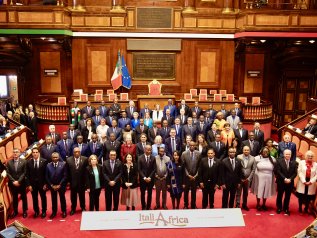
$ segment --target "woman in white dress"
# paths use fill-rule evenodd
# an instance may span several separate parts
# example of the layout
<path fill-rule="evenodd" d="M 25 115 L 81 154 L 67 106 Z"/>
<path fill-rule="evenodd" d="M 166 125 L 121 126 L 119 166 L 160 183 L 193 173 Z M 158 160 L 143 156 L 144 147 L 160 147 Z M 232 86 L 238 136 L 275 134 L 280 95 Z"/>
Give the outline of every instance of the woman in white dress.
<path fill-rule="evenodd" d="M 257 201 L 257 205 L 256 207 L 258 211 L 262 210 L 266 211 L 267 210 L 266 203 L 267 198 L 268 198 L 275 195 L 276 193 L 276 184 L 274 180 L 274 169 L 276 161 L 275 158 L 271 157 L 270 154 L 268 147 L 264 147 L 261 152 L 260 155 L 255 157 L 256 167 L 256 168 L 254 176 L 251 187 L 251 192 L 256 195 Z M 260 205 L 260 201 L 262 198 L 262 206 Z"/>
<path fill-rule="evenodd" d="M 130 210 L 130 207 L 134 211 L 137 204 L 138 206 L 139 201 L 139 197 L 137 188 L 138 184 L 138 173 L 137 164 L 133 162 L 133 158 L 131 154 L 127 154 L 124 160 L 124 164 L 122 170 L 122 188 L 121 203 L 122 205 L 126 205 L 126 210 Z"/>
<path fill-rule="evenodd" d="M 155 108 L 152 112 L 152 118 L 154 122 L 159 123 L 161 122 L 163 115 L 163 110 L 160 110 L 160 106 L 161 105 L 157 104 L 156 103 Z"/>

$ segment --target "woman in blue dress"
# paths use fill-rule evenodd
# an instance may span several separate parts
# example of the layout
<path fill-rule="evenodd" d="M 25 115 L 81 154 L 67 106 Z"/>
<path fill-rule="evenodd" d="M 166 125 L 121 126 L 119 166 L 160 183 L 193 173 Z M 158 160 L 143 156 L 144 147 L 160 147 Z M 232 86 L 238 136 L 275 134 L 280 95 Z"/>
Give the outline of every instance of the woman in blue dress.
<path fill-rule="evenodd" d="M 167 187 L 171 197 L 172 201 L 172 205 L 173 209 L 179 209 L 180 201 L 182 194 L 184 186 L 184 168 L 182 160 L 180 158 L 180 152 L 174 150 L 173 155 L 173 159 L 168 162 L 167 163 L 167 169 L 168 173 L 167 180 Z M 175 204 L 176 201 L 176 206 Z"/>

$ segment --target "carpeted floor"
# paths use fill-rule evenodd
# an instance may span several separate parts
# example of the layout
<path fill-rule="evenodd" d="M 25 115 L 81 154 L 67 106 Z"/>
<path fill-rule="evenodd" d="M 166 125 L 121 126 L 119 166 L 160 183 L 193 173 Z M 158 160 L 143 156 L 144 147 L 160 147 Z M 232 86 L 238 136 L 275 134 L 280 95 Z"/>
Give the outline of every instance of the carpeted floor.
<path fill-rule="evenodd" d="M 37 218 L 33 218 L 32 200 L 30 192 L 28 198 L 29 207 L 28 216 L 25 220 L 20 213 L 16 218 L 33 231 L 46 237 L 68 238 L 73 237 L 109 237 L 113 238 L 120 237 L 140 238 L 181 237 L 219 237 L 223 238 L 228 237 L 242 237 L 246 238 L 257 237 L 277 237 L 282 238 L 290 237 L 303 229 L 314 220 L 313 216 L 305 214 L 298 214 L 297 198 L 292 195 L 290 208 L 291 214 L 289 217 L 283 214 L 276 214 L 275 209 L 275 197 L 268 199 L 267 204 L 269 210 L 265 212 L 259 212 L 255 209 L 256 199 L 251 193 L 249 196 L 249 205 L 250 211 L 243 211 L 246 226 L 241 228 L 201 228 L 181 229 L 137 230 L 123 230 L 101 231 L 80 231 L 81 212 L 79 210 L 72 216 L 69 215 L 63 220 L 60 213 L 52 220 L 48 218 L 51 213 L 51 206 L 50 193 L 47 193 L 48 197 L 48 215 L 46 219 Z M 215 198 L 215 208 L 221 207 L 221 200 L 222 192 L 217 190 Z M 197 190 L 197 206 L 201 209 L 201 191 Z M 104 192 L 100 195 L 101 206 L 101 210 L 105 210 Z M 70 194 L 67 190 L 67 207 L 70 208 Z M 155 195 L 155 191 L 153 194 L 152 207 L 154 207 Z M 168 196 L 168 207 L 171 208 L 171 203 Z M 88 194 L 86 194 L 86 202 L 88 208 Z M 125 210 L 125 206 L 120 206 L 119 210 Z M 10 219 L 8 223 L 13 222 Z M 140 209 L 139 205 L 136 209 Z M 21 206 L 19 210 L 21 213 Z"/>

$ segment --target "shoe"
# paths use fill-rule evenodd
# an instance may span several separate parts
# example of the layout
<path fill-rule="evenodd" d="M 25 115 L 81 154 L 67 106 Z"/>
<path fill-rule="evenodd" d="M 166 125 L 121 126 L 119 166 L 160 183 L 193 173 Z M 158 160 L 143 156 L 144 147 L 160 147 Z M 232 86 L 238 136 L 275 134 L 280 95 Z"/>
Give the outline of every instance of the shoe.
<path fill-rule="evenodd" d="M 290 215 L 290 213 L 288 209 L 287 209 L 284 211 L 285 215 L 291 216 Z"/>
<path fill-rule="evenodd" d="M 37 218 L 39 216 L 39 212 L 35 212 L 33 216 L 35 218 Z"/>
<path fill-rule="evenodd" d="M 238 205 L 236 205 L 235 208 L 240 208 L 240 206 Z"/>
<path fill-rule="evenodd" d="M 262 211 L 262 207 L 259 205 L 256 206 L 257 211 Z"/>
<path fill-rule="evenodd" d="M 154 209 L 155 210 L 159 210 L 161 208 L 159 206 L 155 206 Z"/>
<path fill-rule="evenodd" d="M 75 211 L 73 210 L 71 210 L 70 213 L 71 216 L 75 214 Z"/>
<path fill-rule="evenodd" d="M 246 206 L 242 206 L 242 209 L 248 211 L 249 211 L 249 208 Z"/>
<path fill-rule="evenodd" d="M 281 209 L 277 209 L 276 213 L 279 214 L 281 213 Z"/>
<path fill-rule="evenodd" d="M 305 207 L 304 210 L 305 213 L 308 213 L 308 208 Z"/>
<path fill-rule="evenodd" d="M 262 205 L 262 210 L 267 211 L 269 209 L 264 205 Z"/>
<path fill-rule="evenodd" d="M 188 206 L 184 206 L 183 209 L 188 209 Z"/>
<path fill-rule="evenodd" d="M 164 211 L 165 210 L 167 210 L 169 209 L 165 206 L 163 206 Z"/>
<path fill-rule="evenodd" d="M 129 208 L 127 205 L 126 210 L 130 210 L 130 206 Z"/>
<path fill-rule="evenodd" d="M 23 218 L 26 218 L 27 216 L 27 212 L 25 212 L 27 211 L 23 212 Z"/>
<path fill-rule="evenodd" d="M 15 218 L 18 214 L 17 212 L 13 212 L 10 216 L 11 219 Z"/>
<path fill-rule="evenodd" d="M 52 213 L 50 217 L 48 218 L 53 219 L 56 215 L 56 213 Z"/>
<path fill-rule="evenodd" d="M 132 206 L 132 210 L 135 210 L 135 206 Z"/>
<path fill-rule="evenodd" d="M 198 209 L 197 206 L 192 206 L 191 209 Z"/>
<path fill-rule="evenodd" d="M 81 210 L 82 212 L 87 210 L 85 209 L 87 208 L 82 208 Z"/>
<path fill-rule="evenodd" d="M 46 217 L 46 212 L 42 212 L 41 217 L 42 219 Z"/>
<path fill-rule="evenodd" d="M 66 218 L 67 215 L 66 212 L 63 212 L 62 214 L 62 218 Z"/>

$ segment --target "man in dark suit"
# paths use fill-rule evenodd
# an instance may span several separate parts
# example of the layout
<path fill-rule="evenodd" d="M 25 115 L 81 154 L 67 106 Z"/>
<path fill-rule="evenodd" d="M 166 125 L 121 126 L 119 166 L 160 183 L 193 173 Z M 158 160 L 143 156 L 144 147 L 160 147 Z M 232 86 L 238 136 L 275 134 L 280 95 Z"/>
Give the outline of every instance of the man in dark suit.
<path fill-rule="evenodd" d="M 78 195 L 80 203 L 81 210 L 84 211 L 86 210 L 85 203 L 85 174 L 86 168 L 88 165 L 88 161 L 87 157 L 81 156 L 79 147 L 75 147 L 73 150 L 73 156 L 67 158 L 66 163 L 68 178 L 69 183 L 70 181 L 70 190 L 71 204 L 71 208 L 70 215 L 72 215 L 76 212 L 77 202 L 77 195 Z"/>
<path fill-rule="evenodd" d="M 176 118 L 177 116 L 177 109 L 175 105 L 173 105 L 173 101 L 172 99 L 168 99 L 168 104 L 164 106 L 163 114 L 166 115 L 167 108 L 168 110 L 169 108 L 170 112 L 171 117 Z"/>
<path fill-rule="evenodd" d="M 100 113 L 100 111 L 101 110 L 97 109 L 95 110 L 95 114 L 92 118 L 93 121 L 96 127 L 99 125 L 100 125 L 101 119 L 103 119 L 103 118 Z"/>
<path fill-rule="evenodd" d="M 216 140 L 215 139 L 216 134 L 220 134 L 221 131 L 217 129 L 217 126 L 214 122 L 211 126 L 210 130 L 207 131 L 207 133 L 206 140 L 209 147 L 211 147 L 211 143 Z M 216 156 L 219 160 L 220 158 Z"/>
<path fill-rule="evenodd" d="M 207 135 L 207 131 L 210 126 L 209 124 L 205 122 L 205 118 L 204 115 L 200 115 L 199 117 L 199 121 L 196 123 L 197 133 L 199 134 L 203 134 L 205 137 L 205 139 Z"/>
<path fill-rule="evenodd" d="M 279 158 L 283 158 L 285 149 L 289 149 L 291 152 L 291 160 L 294 161 L 296 160 L 296 151 L 297 153 L 296 144 L 292 142 L 291 143 L 291 139 L 289 134 L 285 134 L 283 137 L 283 141 L 279 142 L 278 145 L 278 150 Z"/>
<path fill-rule="evenodd" d="M 228 154 L 229 156 L 222 161 L 221 172 L 220 176 L 221 182 L 221 186 L 223 190 L 222 201 L 222 208 L 228 208 L 229 204 L 229 208 L 233 208 L 234 204 L 237 187 L 240 186 L 241 182 L 243 178 L 243 174 L 241 161 L 239 160 L 235 157 L 236 149 L 232 147 L 228 149 Z M 229 198 L 229 193 L 230 195 L 230 201 Z M 228 205 L 228 201 L 229 199 L 229 203 Z"/>
<path fill-rule="evenodd" d="M 147 145 L 151 145 L 147 140 L 147 135 L 144 133 L 142 133 L 140 137 L 140 143 L 139 141 L 136 145 L 136 159 L 137 161 L 139 157 L 145 153 L 146 144 Z"/>
<path fill-rule="evenodd" d="M 95 114 L 95 108 L 92 106 L 90 101 L 87 101 L 86 107 L 85 105 L 81 110 L 82 114 L 85 113 L 86 113 L 88 117 L 92 118 Z"/>
<path fill-rule="evenodd" d="M 121 180 L 122 170 L 122 166 L 121 162 L 117 157 L 116 151 L 112 150 L 109 155 L 110 159 L 105 161 L 104 160 L 103 168 L 103 172 L 105 180 L 105 189 L 106 211 L 112 211 L 110 210 L 116 211 L 118 210 L 119 200 L 120 190 Z"/>
<path fill-rule="evenodd" d="M 255 140 L 254 132 L 253 131 L 249 131 L 249 139 L 244 141 L 243 140 L 241 146 L 241 150 L 242 150 L 244 146 L 248 146 L 250 149 L 250 153 L 252 156 L 256 156 L 259 155 L 261 148 L 259 142 Z"/>
<path fill-rule="evenodd" d="M 55 153 L 52 153 L 51 162 L 47 165 L 46 170 L 46 179 L 48 186 L 51 191 L 52 209 L 52 213 L 49 219 L 53 219 L 56 215 L 57 211 L 57 193 L 59 194 L 62 214 L 62 218 L 65 218 L 67 216 L 66 211 L 66 200 L 65 196 L 67 180 L 67 171 L 66 162 L 62 161 L 60 161 L 59 155 L 57 152 L 53 152 Z"/>
<path fill-rule="evenodd" d="M 189 189 L 191 192 L 191 209 L 196 209 L 196 192 L 198 184 L 198 172 L 200 160 L 200 152 L 196 150 L 195 151 L 196 144 L 193 140 L 190 143 L 190 149 L 186 151 L 183 152 L 181 158 L 184 163 L 185 172 L 184 179 L 185 183 L 184 194 L 184 209 L 188 209 L 189 203 L 188 194 L 189 196 Z"/>
<path fill-rule="evenodd" d="M 129 102 L 129 106 L 126 107 L 125 110 L 126 113 L 128 118 L 133 119 L 133 114 L 134 112 L 138 112 L 137 107 L 136 109 L 135 104 L 133 100 L 130 100 Z"/>
<path fill-rule="evenodd" d="M 41 148 L 40 153 L 42 158 L 44 158 L 47 162 L 47 163 L 51 162 L 51 156 L 53 152 L 57 152 L 57 147 L 56 145 L 52 143 L 52 139 L 51 136 L 47 135 L 45 138 L 45 143 Z"/>
<path fill-rule="evenodd" d="M 121 115 L 122 115 L 122 118 L 118 119 L 118 127 L 122 129 L 126 129 L 125 128 L 128 123 L 130 126 L 130 118 L 127 117 L 127 114 L 124 110 Z"/>
<path fill-rule="evenodd" d="M 37 122 L 37 118 L 34 112 L 31 112 L 29 113 L 28 126 L 31 130 L 32 136 L 32 142 L 38 141 L 38 133 Z"/>
<path fill-rule="evenodd" d="M 81 135 L 79 136 L 77 136 L 77 143 L 74 143 L 72 147 L 72 151 L 71 149 L 72 152 L 76 146 L 77 147 L 80 149 L 80 154 L 83 156 L 88 157 L 90 154 L 91 153 L 89 148 L 87 144 L 83 142 L 83 136 Z"/>
<path fill-rule="evenodd" d="M 243 113 L 240 107 L 240 104 L 239 103 L 235 103 L 234 105 L 234 109 L 232 110 L 235 110 L 236 114 L 236 116 L 238 116 L 242 122 L 243 120 Z"/>
<path fill-rule="evenodd" d="M 166 109 L 166 113 L 164 115 L 161 120 L 161 124 L 163 124 L 163 122 L 165 119 L 168 123 L 168 126 L 171 127 L 174 123 L 174 117 L 171 116 L 170 109 Z"/>
<path fill-rule="evenodd" d="M 185 109 L 181 108 L 179 114 L 178 113 L 178 117 L 180 120 L 180 124 L 183 125 L 187 124 L 188 115 L 187 117 L 185 114 Z"/>
<path fill-rule="evenodd" d="M 180 119 L 179 118 L 175 118 L 174 123 L 174 125 L 170 128 L 175 128 L 176 134 L 176 136 L 179 140 L 180 138 L 180 142 L 182 146 L 183 141 L 181 140 L 183 139 L 182 134 L 182 127 L 180 121 Z"/>
<path fill-rule="evenodd" d="M 120 142 L 116 140 L 116 137 L 114 133 L 110 133 L 109 140 L 104 143 L 103 150 L 103 163 L 104 161 L 109 159 L 109 155 L 110 151 L 114 150 L 119 156 L 120 152 L 121 144 Z"/>
<path fill-rule="evenodd" d="M 211 142 L 210 147 L 214 150 L 216 158 L 217 158 L 222 161 L 226 156 L 226 148 L 225 144 L 221 141 L 221 136 L 220 134 L 216 134 L 215 139 L 215 141 Z"/>
<path fill-rule="evenodd" d="M 214 208 L 214 197 L 215 191 L 218 187 L 219 189 L 220 181 L 219 183 L 220 165 L 220 160 L 216 159 L 214 150 L 211 147 L 207 152 L 207 157 L 203 158 L 202 159 L 199 166 L 199 184 L 203 194 L 202 201 L 202 209 L 206 209 L 209 201 L 209 208 Z"/>
<path fill-rule="evenodd" d="M 122 129 L 117 126 L 117 120 L 113 119 L 115 120 L 112 120 L 112 127 L 108 128 L 107 132 L 107 136 L 109 139 L 110 134 L 113 133 L 115 134 L 116 138 L 116 140 L 120 142 L 121 144 L 122 138 Z"/>
<path fill-rule="evenodd" d="M 72 139 L 68 139 L 67 136 L 67 132 L 63 132 L 62 134 L 62 138 L 61 140 L 57 142 L 57 151 L 59 152 L 60 156 L 63 160 L 64 162 L 70 155 L 71 157 L 73 144 L 74 143 Z"/>
<path fill-rule="evenodd" d="M 148 126 L 144 125 L 144 120 L 145 119 L 141 118 L 139 119 L 140 123 L 135 129 L 135 140 L 136 142 L 140 142 L 140 137 L 143 132 L 145 134 L 148 135 L 148 130 L 149 130 Z"/>
<path fill-rule="evenodd" d="M 82 119 L 78 122 L 78 129 L 80 133 L 84 128 L 85 128 L 87 124 L 86 125 L 86 121 L 88 117 L 87 113 L 83 113 L 82 115 Z"/>
<path fill-rule="evenodd" d="M 209 112 L 209 116 L 212 121 L 216 118 L 217 111 L 213 108 L 213 104 L 209 104 L 208 109 L 207 108 L 206 112 Z"/>
<path fill-rule="evenodd" d="M 91 141 L 88 144 L 89 149 L 90 153 L 88 157 L 93 154 L 97 156 L 98 160 L 99 163 L 101 164 L 102 162 L 103 153 L 102 155 L 103 150 L 102 145 L 98 140 L 98 136 L 97 134 L 93 134 L 91 137 Z"/>
<path fill-rule="evenodd" d="M 195 112 L 197 116 L 197 118 L 201 117 L 199 116 L 203 114 L 203 111 L 201 107 L 199 107 L 199 102 L 197 101 L 195 101 L 194 105 L 195 106 L 190 109 L 192 114 L 194 112 Z"/>
<path fill-rule="evenodd" d="M 192 122 L 192 118 L 188 116 L 187 123 L 186 125 L 183 125 L 182 130 L 183 141 L 184 141 L 186 136 L 189 135 L 192 137 L 193 141 L 196 141 L 197 133 L 197 129 L 196 124 L 195 126 Z"/>
<path fill-rule="evenodd" d="M 260 124 L 259 122 L 255 122 L 254 125 L 254 131 L 253 129 L 254 135 L 254 140 L 258 141 L 260 146 L 260 150 L 264 145 L 264 133 L 261 129 L 260 131 Z"/>
<path fill-rule="evenodd" d="M 152 149 L 150 145 L 146 145 L 145 149 L 145 153 L 138 158 L 138 168 L 140 180 L 141 202 L 142 206 L 142 210 L 150 210 L 151 208 L 152 196 L 152 192 L 154 184 L 154 177 L 156 169 L 156 163 L 155 158 L 152 154 Z M 147 190 L 147 200 L 145 197 L 145 193 Z"/>
<path fill-rule="evenodd" d="M 112 125 L 112 120 L 115 120 L 113 119 L 117 120 L 117 118 L 114 114 L 112 110 L 109 110 L 108 116 L 104 119 L 106 119 L 106 123 L 110 128 Z"/>
<path fill-rule="evenodd" d="M 162 143 L 165 143 L 165 141 L 170 135 L 170 127 L 169 129 L 167 120 L 164 120 L 161 128 L 160 129 L 159 134 L 162 138 Z"/>
<path fill-rule="evenodd" d="M 153 122 L 153 127 L 148 130 L 148 141 L 152 144 L 154 144 L 155 137 L 158 135 L 160 135 L 160 130 L 157 126 L 157 123 L 155 122 Z"/>
<path fill-rule="evenodd" d="M 230 113 L 227 109 L 226 111 L 225 104 L 223 104 L 222 103 L 221 108 L 218 112 L 222 112 L 223 116 L 223 119 L 226 120 L 227 118 L 230 114 Z"/>
<path fill-rule="evenodd" d="M 181 109 L 184 109 L 184 115 L 188 117 L 191 116 L 191 111 L 188 105 L 186 105 L 186 101 L 183 99 L 182 99 L 180 104 L 178 108 L 178 115 L 182 114 L 180 112 Z"/>
<path fill-rule="evenodd" d="M 277 211 L 278 215 L 281 211 L 282 208 L 285 213 L 285 214 L 290 215 L 289 208 L 290 199 L 292 190 L 294 187 L 294 179 L 296 178 L 297 174 L 297 163 L 295 160 L 291 160 L 292 155 L 292 151 L 289 149 L 285 149 L 283 153 L 283 157 L 277 160 L 275 171 L 276 176 L 277 190 L 277 196 L 276 201 Z M 284 194 L 284 200 L 282 203 L 283 196 Z"/>
<path fill-rule="evenodd" d="M 57 143 L 61 138 L 60 134 L 56 133 L 56 130 L 55 125 L 49 125 L 49 131 L 50 131 L 47 135 L 51 136 L 52 140 L 52 143 L 56 145 Z"/>
<path fill-rule="evenodd" d="M 32 195 L 34 214 L 34 218 L 37 218 L 39 216 L 40 212 L 38 199 L 38 195 L 40 195 L 42 207 L 41 219 L 46 217 L 47 205 L 46 188 L 46 184 L 45 175 L 47 165 L 46 160 L 40 157 L 39 149 L 35 147 L 35 148 L 32 149 L 32 157 L 27 163 L 27 172 L 28 188 Z"/>
<path fill-rule="evenodd" d="M 20 156 L 20 150 L 14 147 L 13 152 L 13 158 L 7 162 L 7 177 L 9 178 L 9 182 L 8 182 L 10 190 L 12 194 L 13 200 L 13 212 L 10 217 L 13 218 L 18 215 L 18 199 L 19 193 L 21 198 L 23 207 L 23 218 L 27 218 L 28 203 L 27 205 L 26 187 L 27 183 L 26 182 L 26 177 L 27 161 L 24 159 L 22 159 L 18 156 Z"/>
<path fill-rule="evenodd" d="M 170 131 L 170 137 L 168 137 L 165 141 L 165 147 L 166 155 L 171 158 L 173 158 L 173 152 L 176 151 L 180 151 L 181 149 L 181 143 L 180 139 L 176 137 L 176 130 L 175 128 L 171 128 Z"/>
<path fill-rule="evenodd" d="M 316 119 L 311 117 L 308 122 L 308 123 L 303 130 L 304 132 L 309 133 L 313 135 L 315 135 L 317 132 L 317 121 Z"/>
<path fill-rule="evenodd" d="M 105 104 L 105 101 L 103 100 L 102 99 L 101 104 L 98 109 L 99 109 L 100 113 L 100 114 L 103 118 L 107 118 L 105 117 L 109 114 L 108 113 L 109 110 Z"/>
<path fill-rule="evenodd" d="M 73 142 L 74 144 L 77 140 L 77 136 L 80 135 L 80 131 L 77 129 L 75 129 L 75 125 L 71 124 L 70 123 L 69 128 L 67 131 L 67 138 L 73 140 Z"/>
<path fill-rule="evenodd" d="M 116 96 L 114 100 L 113 99 L 113 104 L 110 105 L 110 110 L 114 112 L 113 113 L 118 119 L 120 116 L 121 110 L 121 106 L 118 102 L 118 100 Z"/>
<path fill-rule="evenodd" d="M 239 143 L 238 146 L 241 147 L 242 142 L 248 139 L 248 130 L 244 129 L 243 127 L 243 123 L 241 122 L 238 123 L 238 128 L 233 130 L 235 131 L 234 132 L 235 138 L 237 138 Z"/>

